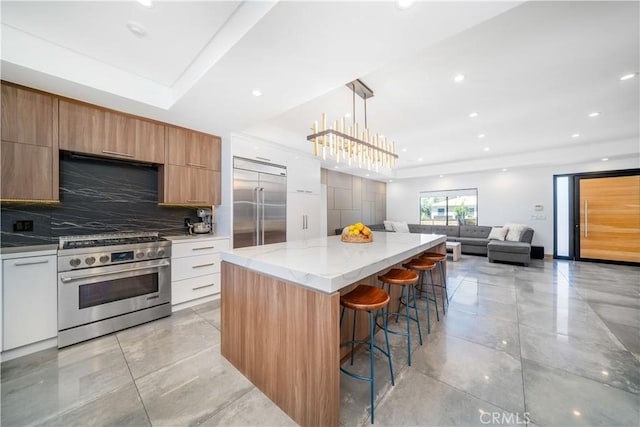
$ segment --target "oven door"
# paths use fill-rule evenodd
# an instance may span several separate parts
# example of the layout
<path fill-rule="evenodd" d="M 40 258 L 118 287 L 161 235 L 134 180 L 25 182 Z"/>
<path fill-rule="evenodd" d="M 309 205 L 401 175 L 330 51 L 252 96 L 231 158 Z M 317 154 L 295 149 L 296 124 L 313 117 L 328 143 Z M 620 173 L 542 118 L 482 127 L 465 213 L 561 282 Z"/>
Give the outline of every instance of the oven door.
<path fill-rule="evenodd" d="M 58 273 L 58 329 L 62 330 L 155 306 L 171 302 L 170 263 L 168 259 L 160 259 L 119 265 L 94 268 Z"/>

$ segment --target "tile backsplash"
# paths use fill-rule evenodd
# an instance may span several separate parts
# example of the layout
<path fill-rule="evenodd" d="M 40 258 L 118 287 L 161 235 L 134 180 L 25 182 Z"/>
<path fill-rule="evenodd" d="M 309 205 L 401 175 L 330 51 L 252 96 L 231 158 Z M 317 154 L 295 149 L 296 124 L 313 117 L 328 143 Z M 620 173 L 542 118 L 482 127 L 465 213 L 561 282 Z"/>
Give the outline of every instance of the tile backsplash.
<path fill-rule="evenodd" d="M 195 208 L 158 206 L 158 169 L 154 166 L 65 154 L 60 157 L 60 203 L 49 205 L 29 203 L 3 203 L 1 207 L 1 247 L 57 243 L 59 236 L 125 231 L 158 231 L 165 234 L 177 234 L 185 232 L 184 219 L 188 217 L 195 219 Z M 26 232 L 20 231 L 14 232 L 14 223 L 21 220 L 33 220 L 33 231 Z"/>

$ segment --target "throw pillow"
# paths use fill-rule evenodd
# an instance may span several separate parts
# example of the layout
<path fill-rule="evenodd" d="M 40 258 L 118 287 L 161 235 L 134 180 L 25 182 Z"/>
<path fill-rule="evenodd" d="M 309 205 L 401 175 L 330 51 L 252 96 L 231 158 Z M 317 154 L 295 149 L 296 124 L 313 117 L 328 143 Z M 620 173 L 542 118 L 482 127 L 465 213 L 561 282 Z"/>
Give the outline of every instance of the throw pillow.
<path fill-rule="evenodd" d="M 394 221 L 393 223 L 392 221 L 393 228 L 395 232 L 404 233 L 409 233 L 410 231 L 407 222 L 400 222 Z"/>
<path fill-rule="evenodd" d="M 506 236 L 506 241 L 519 242 L 523 234 L 529 227 L 524 224 L 515 224 L 509 223 L 504 226 L 508 228 L 508 232 Z"/>
<path fill-rule="evenodd" d="M 493 227 L 488 237 L 488 239 L 493 240 L 497 240 L 504 241 L 506 237 L 509 230 L 506 226 L 504 227 Z"/>
<path fill-rule="evenodd" d="M 394 231 L 394 230 L 393 226 L 392 221 L 384 220 L 383 223 L 386 231 Z"/>

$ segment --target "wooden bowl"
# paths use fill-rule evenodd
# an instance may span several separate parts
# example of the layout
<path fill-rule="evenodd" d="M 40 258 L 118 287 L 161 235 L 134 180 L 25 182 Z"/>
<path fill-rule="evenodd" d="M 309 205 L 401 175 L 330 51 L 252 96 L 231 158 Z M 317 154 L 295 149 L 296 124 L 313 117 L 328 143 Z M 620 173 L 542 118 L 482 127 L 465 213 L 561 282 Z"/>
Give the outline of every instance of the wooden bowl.
<path fill-rule="evenodd" d="M 361 234 L 354 236 L 347 234 L 342 234 L 340 239 L 344 242 L 351 243 L 369 243 L 373 241 L 373 233 L 368 236 Z"/>

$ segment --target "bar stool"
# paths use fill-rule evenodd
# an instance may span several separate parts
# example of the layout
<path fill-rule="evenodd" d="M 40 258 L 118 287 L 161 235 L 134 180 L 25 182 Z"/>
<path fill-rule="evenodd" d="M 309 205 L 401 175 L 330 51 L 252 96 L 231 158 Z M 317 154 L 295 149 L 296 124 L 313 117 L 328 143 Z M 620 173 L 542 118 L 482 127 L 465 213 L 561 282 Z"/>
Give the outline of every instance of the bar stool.
<path fill-rule="evenodd" d="M 449 298 L 447 288 L 447 280 L 446 275 L 444 269 L 444 264 L 446 261 L 446 254 L 442 254 L 433 252 L 425 252 L 419 257 L 430 260 L 436 263 L 438 267 L 440 275 L 440 283 L 433 285 L 441 289 L 442 303 L 443 314 L 446 314 L 445 307 L 445 299 L 448 307 L 449 303 Z"/>
<path fill-rule="evenodd" d="M 384 307 L 388 305 L 390 298 L 387 292 L 382 289 L 366 285 L 358 285 L 355 289 L 340 297 L 340 303 L 342 307 L 340 322 L 341 326 L 344 315 L 345 307 L 354 310 L 353 317 L 353 323 L 352 340 L 341 344 L 341 347 L 345 345 L 351 344 L 351 366 L 353 362 L 354 343 L 369 344 L 370 362 L 370 377 L 360 375 L 347 371 L 341 365 L 340 370 L 346 374 L 354 378 L 370 382 L 371 418 L 371 423 L 374 424 L 374 399 L 375 389 L 374 366 L 374 348 L 378 350 L 388 358 L 392 386 L 395 385 L 393 370 L 390 353 L 390 349 L 387 331 L 387 317 L 384 312 Z M 369 341 L 359 340 L 355 340 L 355 336 L 357 311 L 365 311 L 369 314 L 370 334 Z M 381 309 L 384 322 L 383 328 L 386 344 L 386 351 L 374 344 L 374 336 L 378 309 Z M 376 320 L 373 316 L 373 310 L 376 310 Z"/>
<path fill-rule="evenodd" d="M 405 313 L 400 313 L 400 306 L 399 304 L 397 312 L 387 312 L 387 316 L 392 314 L 396 314 L 396 323 L 399 317 L 405 317 L 406 321 L 406 332 L 389 330 L 388 332 L 394 334 L 407 337 L 408 365 L 411 366 L 411 345 L 410 320 L 415 321 L 418 327 L 420 345 L 422 345 L 422 338 L 418 314 L 415 297 L 415 290 L 414 286 L 418 281 L 418 275 L 415 271 L 393 268 L 386 273 L 377 278 L 382 284 L 383 290 L 385 283 L 389 289 L 389 294 L 391 294 L 391 286 L 402 286 L 400 300 L 403 294 L 407 304 L 405 304 Z M 409 314 L 409 308 L 413 308 L 415 313 L 415 318 Z M 410 301 L 413 301 L 413 307 L 410 306 Z"/>
<path fill-rule="evenodd" d="M 436 310 L 437 320 L 439 320 L 438 308 L 436 294 L 432 272 L 436 267 L 436 263 L 425 258 L 416 258 L 403 265 L 404 268 L 418 272 L 419 277 L 417 285 L 415 286 L 418 292 L 418 298 L 426 300 L 426 308 L 427 318 L 428 334 L 430 334 L 430 314 L 429 303 L 433 302 Z M 427 271 L 429 274 L 433 297 L 429 296 L 427 276 Z M 400 303 L 404 303 L 401 299 Z"/>

